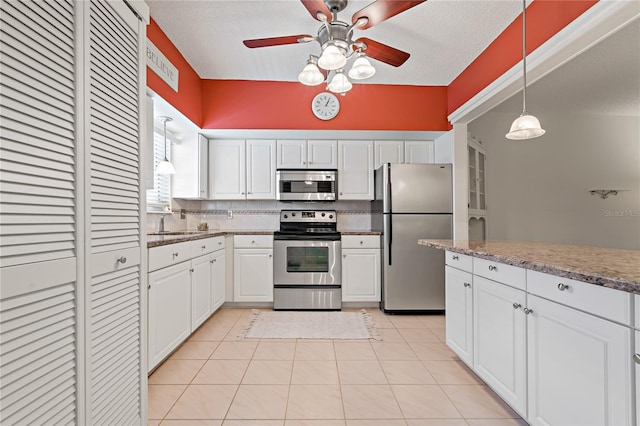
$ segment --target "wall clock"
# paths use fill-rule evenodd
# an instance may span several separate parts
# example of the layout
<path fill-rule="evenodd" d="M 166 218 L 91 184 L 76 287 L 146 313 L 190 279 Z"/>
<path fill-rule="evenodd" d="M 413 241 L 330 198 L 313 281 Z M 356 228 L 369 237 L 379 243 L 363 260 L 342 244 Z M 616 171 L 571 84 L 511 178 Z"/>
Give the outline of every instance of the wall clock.
<path fill-rule="evenodd" d="M 340 109 L 340 104 L 338 98 L 334 94 L 327 92 L 323 92 L 318 94 L 313 98 L 311 108 L 316 117 L 322 120 L 329 120 L 335 117 L 338 113 Z"/>

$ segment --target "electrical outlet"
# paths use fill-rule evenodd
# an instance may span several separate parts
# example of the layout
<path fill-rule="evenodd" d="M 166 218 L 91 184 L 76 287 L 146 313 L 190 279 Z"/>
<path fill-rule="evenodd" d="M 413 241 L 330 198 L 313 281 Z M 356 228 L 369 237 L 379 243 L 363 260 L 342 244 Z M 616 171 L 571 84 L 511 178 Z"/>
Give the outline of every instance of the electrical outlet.
<path fill-rule="evenodd" d="M 227 219 L 232 219 L 233 217 L 233 212 L 232 210 L 228 210 L 227 213 Z"/>
<path fill-rule="evenodd" d="M 180 219 L 186 219 L 186 211 L 185 209 L 181 209 L 180 212 Z"/>

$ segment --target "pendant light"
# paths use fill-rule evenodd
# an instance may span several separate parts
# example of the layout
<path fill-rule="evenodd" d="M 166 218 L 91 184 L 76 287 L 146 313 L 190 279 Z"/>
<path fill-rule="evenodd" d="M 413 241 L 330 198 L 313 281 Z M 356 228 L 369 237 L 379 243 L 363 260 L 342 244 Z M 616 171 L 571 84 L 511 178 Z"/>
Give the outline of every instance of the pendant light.
<path fill-rule="evenodd" d="M 157 118 L 164 123 L 164 158 L 157 166 L 156 170 L 158 174 L 163 175 L 170 175 L 176 173 L 175 169 L 173 165 L 167 158 L 167 136 L 166 122 L 174 120 L 170 117 L 165 116 L 161 116 Z"/>
<path fill-rule="evenodd" d="M 526 0 L 523 0 L 522 26 L 523 30 L 522 41 L 523 39 L 523 112 L 512 124 L 509 133 L 505 134 L 507 139 L 516 140 L 522 140 L 535 138 L 545 134 L 545 130 L 541 128 L 539 120 L 534 116 L 527 113 L 526 108 L 526 90 L 527 86 L 526 79 Z"/>

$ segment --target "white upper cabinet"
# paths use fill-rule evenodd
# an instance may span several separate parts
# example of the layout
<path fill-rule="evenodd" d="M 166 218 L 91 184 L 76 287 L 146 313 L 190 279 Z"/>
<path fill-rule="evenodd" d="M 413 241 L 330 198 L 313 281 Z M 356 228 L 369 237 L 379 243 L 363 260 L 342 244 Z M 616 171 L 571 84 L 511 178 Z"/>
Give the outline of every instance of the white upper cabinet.
<path fill-rule="evenodd" d="M 378 168 L 385 163 L 411 164 L 434 163 L 434 141 L 410 141 L 388 140 L 374 141 L 374 153 L 375 151 L 374 169 Z"/>
<path fill-rule="evenodd" d="M 337 141 L 333 140 L 277 140 L 277 169 L 303 169 L 307 168 L 314 169 L 337 169 Z"/>
<path fill-rule="evenodd" d="M 374 191 L 373 172 L 373 151 L 374 145 L 373 141 L 359 140 L 349 140 L 347 141 L 338 141 L 338 191 L 339 189 L 338 199 L 345 200 L 372 200 Z"/>
<path fill-rule="evenodd" d="M 209 157 L 211 198 L 230 200 L 246 198 L 246 179 L 245 140 L 211 140 L 209 147 Z"/>
<path fill-rule="evenodd" d="M 275 140 L 246 140 L 246 199 L 275 199 L 276 195 L 276 183 L 275 179 L 276 159 L 276 144 Z"/>
<path fill-rule="evenodd" d="M 186 138 L 172 148 L 172 156 L 171 160 L 175 167 L 176 173 L 172 178 L 172 197 L 186 199 L 207 199 L 209 195 L 208 163 L 209 159 L 208 150 L 208 139 L 202 135 L 195 135 Z"/>

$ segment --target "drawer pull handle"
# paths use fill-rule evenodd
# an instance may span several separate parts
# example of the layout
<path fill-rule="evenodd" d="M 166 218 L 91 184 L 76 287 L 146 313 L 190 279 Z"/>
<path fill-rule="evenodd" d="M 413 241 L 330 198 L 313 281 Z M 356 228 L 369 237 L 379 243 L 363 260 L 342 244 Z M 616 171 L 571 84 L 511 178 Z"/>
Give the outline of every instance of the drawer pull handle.
<path fill-rule="evenodd" d="M 363 241 L 360 241 L 360 245 L 364 244 L 363 243 Z"/>
<path fill-rule="evenodd" d="M 272 254 L 269 254 L 268 257 L 271 258 L 272 258 Z"/>
<path fill-rule="evenodd" d="M 497 267 L 493 265 L 489 265 L 489 267 L 488 267 L 490 271 L 496 271 L 497 269 Z"/>
<path fill-rule="evenodd" d="M 118 263 L 125 264 L 127 260 L 128 259 L 124 256 L 123 256 L 117 259 L 117 261 Z"/>
<path fill-rule="evenodd" d="M 251 243 L 254 244 L 255 244 L 255 240 L 252 240 Z"/>
<path fill-rule="evenodd" d="M 467 288 L 471 286 L 471 284 L 466 282 L 462 285 Z"/>
<path fill-rule="evenodd" d="M 570 288 L 569 287 L 569 286 L 563 283 L 559 283 L 557 287 L 560 291 L 564 291 Z"/>
<path fill-rule="evenodd" d="M 222 242 L 220 241 L 219 240 L 218 245 L 222 245 Z"/>
<path fill-rule="evenodd" d="M 524 308 L 524 310 L 523 310 L 526 315 L 528 315 L 534 312 L 533 311 L 533 310 L 528 308 Z"/>
<path fill-rule="evenodd" d="M 206 245 L 202 245 L 201 248 L 203 250 L 207 249 L 206 248 Z"/>
<path fill-rule="evenodd" d="M 633 355 L 633 359 L 636 364 L 640 364 L 640 354 L 637 354 L 637 353 Z"/>
<path fill-rule="evenodd" d="M 343 258 L 346 258 L 348 256 L 345 254 L 343 254 Z"/>
<path fill-rule="evenodd" d="M 457 261 L 458 259 L 459 261 L 459 256 L 455 255 L 452 257 L 452 259 Z"/>
<path fill-rule="evenodd" d="M 189 270 L 190 272 L 194 272 L 194 268 L 190 268 Z"/>
<path fill-rule="evenodd" d="M 173 255 L 174 259 L 176 256 L 177 258 L 179 254 L 180 253 L 177 252 L 173 253 Z"/>
<path fill-rule="evenodd" d="M 519 303 L 514 302 L 513 304 L 513 308 L 516 309 L 516 310 L 521 308 L 523 306 Z"/>

